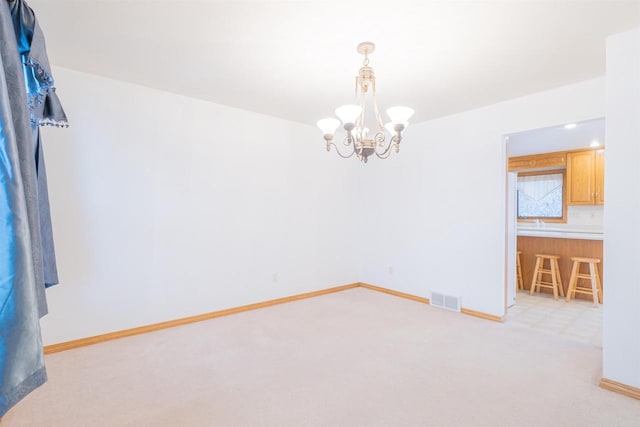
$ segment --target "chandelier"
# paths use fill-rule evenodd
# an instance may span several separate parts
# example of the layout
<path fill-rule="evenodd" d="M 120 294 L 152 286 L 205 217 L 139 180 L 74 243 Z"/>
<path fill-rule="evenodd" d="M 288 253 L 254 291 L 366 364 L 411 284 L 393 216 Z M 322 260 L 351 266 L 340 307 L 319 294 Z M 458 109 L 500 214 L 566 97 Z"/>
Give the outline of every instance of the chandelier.
<path fill-rule="evenodd" d="M 333 146 L 340 157 L 347 158 L 356 155 L 358 159 L 366 163 L 370 155 L 375 154 L 378 158 L 385 159 L 390 155 L 392 151 L 398 152 L 403 132 L 408 125 L 409 118 L 414 114 L 414 110 L 408 107 L 396 106 L 387 109 L 386 112 L 389 117 L 390 121 L 384 125 L 377 105 L 374 70 L 369 65 L 368 55 L 374 51 L 376 44 L 369 42 L 362 42 L 357 47 L 357 53 L 364 55 L 363 65 L 356 76 L 355 93 L 358 104 L 345 105 L 336 109 L 335 113 L 340 120 L 334 118 L 326 118 L 318 121 L 317 125 L 323 133 L 327 151 Z M 367 93 L 371 94 L 375 124 L 374 132 L 365 126 L 365 105 Z M 341 121 L 346 134 L 342 143 L 346 148 L 343 153 L 333 141 L 335 132 Z M 387 137 L 385 130 L 389 133 Z"/>

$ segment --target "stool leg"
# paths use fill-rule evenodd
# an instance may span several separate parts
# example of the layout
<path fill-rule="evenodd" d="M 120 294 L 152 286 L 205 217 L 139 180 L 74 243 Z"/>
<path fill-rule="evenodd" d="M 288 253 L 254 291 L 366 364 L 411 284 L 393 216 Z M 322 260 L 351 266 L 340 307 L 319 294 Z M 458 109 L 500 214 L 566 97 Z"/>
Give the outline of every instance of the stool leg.
<path fill-rule="evenodd" d="M 521 268 L 520 268 L 519 272 L 519 276 L 518 281 L 519 279 L 519 290 L 524 290 L 523 278 Z"/>
<path fill-rule="evenodd" d="M 516 265 L 516 275 L 517 289 L 519 290 L 523 290 L 524 288 L 522 274 L 520 258 L 520 254 L 517 254 Z"/>
<path fill-rule="evenodd" d="M 540 260 L 541 259 L 537 257 L 532 280 L 530 291 L 530 295 L 533 295 L 535 291 L 536 284 L 539 280 L 538 275 L 539 277 Z"/>
<path fill-rule="evenodd" d="M 555 265 L 555 270 L 557 277 L 558 290 L 560 295 L 560 296 L 564 297 L 564 291 L 560 273 L 560 271 L 557 259 L 554 259 L 553 261 Z"/>
<path fill-rule="evenodd" d="M 599 295 L 595 272 L 594 273 L 595 268 L 595 264 L 591 262 L 589 262 L 590 278 L 594 304 L 596 306 L 598 306 L 599 302 Z"/>
<path fill-rule="evenodd" d="M 558 265 L 558 261 L 559 260 L 555 259 L 553 261 L 556 266 L 556 273 L 558 276 L 558 292 L 560 292 L 560 296 L 563 297 L 564 295 L 564 286 L 562 283 L 562 278 L 560 275 L 560 266 Z"/>
<path fill-rule="evenodd" d="M 566 297 L 566 301 L 570 301 L 574 296 L 575 298 L 575 290 L 577 283 L 577 276 L 579 264 L 576 260 L 573 263 L 572 270 L 569 283 Z"/>
<path fill-rule="evenodd" d="M 555 301 L 556 300 L 558 300 L 558 289 L 557 276 L 558 276 L 555 264 L 553 259 L 550 259 L 549 261 L 552 279 L 553 293 Z"/>
<path fill-rule="evenodd" d="M 602 303 L 603 301 L 603 292 L 602 285 L 600 280 L 598 270 L 596 265 L 594 268 L 596 282 L 598 289 L 599 302 Z"/>

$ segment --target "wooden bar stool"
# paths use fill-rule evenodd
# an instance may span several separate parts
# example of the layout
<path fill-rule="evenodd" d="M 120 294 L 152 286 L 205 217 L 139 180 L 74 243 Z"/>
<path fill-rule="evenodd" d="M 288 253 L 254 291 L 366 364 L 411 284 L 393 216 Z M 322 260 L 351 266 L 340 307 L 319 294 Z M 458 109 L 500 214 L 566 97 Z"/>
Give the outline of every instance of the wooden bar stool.
<path fill-rule="evenodd" d="M 577 257 L 572 257 L 573 265 L 566 297 L 566 301 L 569 301 L 574 298 L 576 293 L 580 293 L 590 295 L 593 297 L 594 304 L 597 305 L 602 302 L 602 286 L 600 281 L 596 264 L 600 262 L 600 259 L 595 258 Z M 580 273 L 580 267 L 582 263 L 587 263 L 589 266 L 589 273 Z M 578 279 L 589 280 L 590 282 L 590 287 L 578 286 Z"/>
<path fill-rule="evenodd" d="M 536 254 L 536 260 L 530 292 L 532 296 L 536 291 L 540 292 L 541 288 L 549 288 L 553 290 L 554 299 L 558 300 L 558 293 L 562 296 L 564 296 L 563 286 L 561 280 L 559 267 L 557 260 L 561 257 L 556 255 Z M 551 282 L 543 280 L 543 275 L 551 275 Z M 549 260 L 549 267 L 548 269 L 544 267 L 545 260 Z"/>
<path fill-rule="evenodd" d="M 516 264 L 516 274 L 517 288 L 518 290 L 522 290 L 524 289 L 522 273 L 521 266 L 520 256 L 522 252 L 521 251 L 517 251 Z"/>

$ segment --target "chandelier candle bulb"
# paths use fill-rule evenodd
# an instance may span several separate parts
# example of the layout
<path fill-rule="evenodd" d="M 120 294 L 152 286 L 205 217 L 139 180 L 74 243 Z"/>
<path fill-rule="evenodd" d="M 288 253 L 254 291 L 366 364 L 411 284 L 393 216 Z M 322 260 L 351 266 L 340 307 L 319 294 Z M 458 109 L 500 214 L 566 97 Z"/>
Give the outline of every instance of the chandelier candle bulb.
<path fill-rule="evenodd" d="M 320 120 L 316 123 L 323 133 L 326 144 L 327 152 L 333 146 L 340 157 L 348 158 L 354 155 L 360 160 L 366 163 L 369 157 L 373 154 L 382 159 L 389 157 L 392 151 L 399 152 L 399 145 L 402 139 L 402 133 L 408 125 L 408 120 L 414 114 L 414 110 L 408 107 L 399 106 L 391 107 L 386 111 L 392 121 L 384 126 L 376 100 L 375 72 L 369 64 L 369 56 L 375 49 L 375 45 L 369 41 L 358 44 L 357 51 L 365 57 L 356 79 L 356 92 L 357 104 L 344 105 L 336 109 L 335 113 L 341 121 L 346 132 L 342 146 L 347 147 L 343 153 L 333 141 L 333 134 L 339 126 L 339 120 L 329 118 Z M 375 120 L 375 126 L 365 127 L 365 107 L 369 98 Z M 390 132 L 391 136 L 386 136 L 385 129 Z"/>

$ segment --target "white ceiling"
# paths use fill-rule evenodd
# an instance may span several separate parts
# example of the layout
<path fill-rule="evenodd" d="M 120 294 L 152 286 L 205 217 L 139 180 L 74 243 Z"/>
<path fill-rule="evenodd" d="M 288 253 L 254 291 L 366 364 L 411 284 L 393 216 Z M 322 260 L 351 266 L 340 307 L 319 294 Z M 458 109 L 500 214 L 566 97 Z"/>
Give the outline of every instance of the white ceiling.
<path fill-rule="evenodd" d="M 606 145 L 605 136 L 605 119 L 603 118 L 575 123 L 576 127 L 569 129 L 565 128 L 565 124 L 522 132 L 512 134 L 508 135 L 508 153 L 509 157 L 560 151 L 567 151 L 577 149 L 588 149 L 593 141 L 597 141 L 602 146 Z"/>
<path fill-rule="evenodd" d="M 369 60 L 376 71 L 379 103 L 382 108 L 397 104 L 411 105 L 416 111 L 413 123 L 604 75 L 605 72 L 605 37 L 640 25 L 640 0 L 626 1 L 419 1 L 354 2 L 350 1 L 259 1 L 67 0 L 30 0 L 46 35 L 49 54 L 52 64 L 309 124 L 332 113 L 337 106 L 353 101 L 354 78 L 363 58 L 354 50 L 360 41 L 373 41 L 378 47 Z"/>

